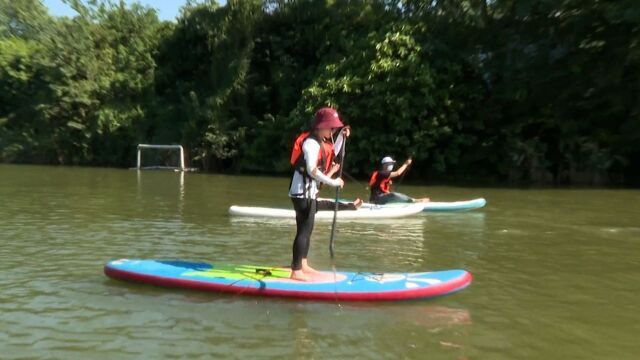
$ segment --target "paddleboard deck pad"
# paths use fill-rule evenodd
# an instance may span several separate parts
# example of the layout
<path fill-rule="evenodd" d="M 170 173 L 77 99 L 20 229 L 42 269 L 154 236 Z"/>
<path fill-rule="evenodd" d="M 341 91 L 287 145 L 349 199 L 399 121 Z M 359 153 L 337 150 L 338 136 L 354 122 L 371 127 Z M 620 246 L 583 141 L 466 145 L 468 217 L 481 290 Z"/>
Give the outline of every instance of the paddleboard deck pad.
<path fill-rule="evenodd" d="M 321 272 L 311 277 L 309 281 L 298 281 L 289 279 L 291 270 L 287 268 L 244 265 L 217 265 L 201 262 L 165 260 L 120 259 L 108 262 L 104 268 L 105 274 L 110 278 L 165 287 L 180 288 L 203 291 L 262 296 L 269 296 L 324 300 L 383 301 L 426 299 L 450 294 L 461 290 L 470 285 L 472 278 L 471 274 L 464 270 L 454 270 L 413 273 L 372 273 L 350 272 Z"/>

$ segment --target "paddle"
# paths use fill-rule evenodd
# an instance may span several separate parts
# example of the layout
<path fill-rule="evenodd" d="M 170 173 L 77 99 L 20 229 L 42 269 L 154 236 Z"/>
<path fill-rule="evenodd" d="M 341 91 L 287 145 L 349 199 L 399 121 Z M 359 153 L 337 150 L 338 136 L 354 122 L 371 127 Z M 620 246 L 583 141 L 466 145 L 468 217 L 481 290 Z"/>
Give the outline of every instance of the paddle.
<path fill-rule="evenodd" d="M 348 178 L 352 181 L 356 183 L 359 187 L 363 188 L 367 191 L 369 191 L 369 187 L 360 181 L 358 180 L 347 172 L 345 171 L 343 171 L 342 175 L 346 176 Z"/>
<path fill-rule="evenodd" d="M 407 173 L 408 173 L 413 163 L 413 160 L 407 167 L 400 177 L 400 178 L 398 181 L 397 185 L 395 185 L 395 191 L 397 192 L 398 189 L 400 184 L 401 184 L 406 174 Z M 410 156 L 409 159 L 412 159 L 412 156 Z"/>
<path fill-rule="evenodd" d="M 335 204 L 329 246 L 330 256 L 335 276 L 335 255 L 334 246 L 335 236 L 337 224 L 337 215 L 339 207 L 340 191 L 340 187 L 336 187 Z M 341 132 L 338 139 L 336 141 L 335 146 L 340 146 L 340 166 L 338 172 L 338 178 L 342 177 L 345 154 L 346 142 L 346 136 Z"/>

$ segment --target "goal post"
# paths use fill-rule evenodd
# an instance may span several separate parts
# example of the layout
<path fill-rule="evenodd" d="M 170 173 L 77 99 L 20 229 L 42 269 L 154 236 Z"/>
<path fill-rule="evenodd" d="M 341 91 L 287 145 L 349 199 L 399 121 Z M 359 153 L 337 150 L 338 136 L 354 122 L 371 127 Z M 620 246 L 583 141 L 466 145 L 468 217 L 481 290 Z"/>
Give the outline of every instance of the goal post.
<path fill-rule="evenodd" d="M 187 168 L 185 167 L 184 148 L 180 145 L 168 145 L 146 144 L 138 144 L 137 149 L 137 163 L 136 168 L 137 170 L 148 169 L 160 169 L 182 171 L 187 171 Z M 145 149 L 170 150 L 175 150 L 179 151 L 179 167 L 171 166 L 142 166 L 142 151 Z"/>

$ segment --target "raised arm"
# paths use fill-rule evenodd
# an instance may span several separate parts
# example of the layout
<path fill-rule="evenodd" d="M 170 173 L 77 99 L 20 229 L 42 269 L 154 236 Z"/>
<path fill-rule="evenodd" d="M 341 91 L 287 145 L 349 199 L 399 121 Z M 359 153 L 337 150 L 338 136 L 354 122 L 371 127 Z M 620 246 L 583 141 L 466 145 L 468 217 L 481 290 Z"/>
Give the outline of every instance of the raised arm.
<path fill-rule="evenodd" d="M 401 176 L 407 169 L 412 162 L 412 159 L 410 158 L 408 159 L 407 159 L 403 165 L 395 171 L 391 172 L 390 177 L 393 178 Z"/>

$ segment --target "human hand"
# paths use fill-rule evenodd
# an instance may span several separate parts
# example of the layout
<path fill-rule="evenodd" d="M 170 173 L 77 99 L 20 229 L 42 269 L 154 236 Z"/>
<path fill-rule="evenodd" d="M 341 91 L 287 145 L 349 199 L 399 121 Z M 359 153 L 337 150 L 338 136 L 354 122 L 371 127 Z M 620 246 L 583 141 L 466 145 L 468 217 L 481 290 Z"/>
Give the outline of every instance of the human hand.
<path fill-rule="evenodd" d="M 336 163 L 333 163 L 333 164 L 330 170 L 331 173 L 336 173 L 340 168 L 340 164 Z"/>
<path fill-rule="evenodd" d="M 338 187 L 342 189 L 344 186 L 344 182 L 342 178 L 338 178 L 336 179 L 338 183 Z"/>

